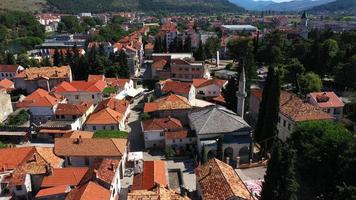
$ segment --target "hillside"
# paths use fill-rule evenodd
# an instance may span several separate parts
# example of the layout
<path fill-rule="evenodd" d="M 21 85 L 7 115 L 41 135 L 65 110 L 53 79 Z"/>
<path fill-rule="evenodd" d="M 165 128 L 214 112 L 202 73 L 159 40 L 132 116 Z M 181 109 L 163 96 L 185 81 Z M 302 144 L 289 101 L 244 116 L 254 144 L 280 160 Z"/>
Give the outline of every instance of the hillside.
<path fill-rule="evenodd" d="M 0 10 L 10 10 L 21 11 L 38 12 L 43 10 L 48 5 L 46 0 L 0 0 Z"/>
<path fill-rule="evenodd" d="M 265 10 L 265 11 L 269 10 L 274 11 L 297 11 L 306 10 L 311 8 L 317 6 L 335 1 L 336 0 L 293 0 L 293 1 L 277 3 L 273 1 L 264 1 L 244 0 L 230 0 L 231 2 L 248 10 L 255 10 L 260 11 Z"/>
<path fill-rule="evenodd" d="M 319 6 L 312 8 L 311 11 L 318 12 L 329 12 L 350 14 L 355 15 L 356 13 L 356 0 L 335 0 L 337 1 L 333 2 Z"/>
<path fill-rule="evenodd" d="M 142 11 L 155 11 L 178 12 L 191 12 L 195 13 L 200 12 L 227 12 L 242 11 L 243 9 L 231 3 L 227 0 L 99 0 L 48 0 L 49 4 L 57 9 L 62 12 L 70 13 L 85 12 L 92 12 L 119 11 L 135 10 Z"/>

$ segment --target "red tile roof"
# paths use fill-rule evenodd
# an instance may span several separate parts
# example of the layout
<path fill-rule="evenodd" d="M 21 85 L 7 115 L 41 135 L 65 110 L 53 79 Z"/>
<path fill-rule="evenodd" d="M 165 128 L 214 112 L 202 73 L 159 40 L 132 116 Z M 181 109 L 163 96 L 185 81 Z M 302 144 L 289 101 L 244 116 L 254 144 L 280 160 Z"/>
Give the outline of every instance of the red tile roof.
<path fill-rule="evenodd" d="M 189 94 L 191 86 L 191 83 L 186 82 L 174 81 L 166 81 L 163 85 L 162 92 L 166 93 L 170 93 L 181 94 Z"/>
<path fill-rule="evenodd" d="M 52 171 L 51 175 L 44 177 L 41 187 L 43 188 L 50 187 L 58 186 L 62 185 L 77 186 L 88 171 L 89 168 L 85 167 L 68 167 L 64 168 L 53 168 Z"/>
<path fill-rule="evenodd" d="M 203 199 L 208 200 L 218 200 L 235 199 L 254 200 L 254 198 L 244 183 L 238 175 L 231 166 L 218 160 L 214 158 L 196 169 L 196 180 L 200 187 Z"/>
<path fill-rule="evenodd" d="M 60 185 L 58 186 L 52 187 L 44 189 L 42 189 L 37 193 L 36 198 L 41 198 L 48 197 L 54 195 L 58 195 L 68 193 L 70 189 L 67 185 Z"/>
<path fill-rule="evenodd" d="M 103 159 L 99 158 L 94 161 L 94 164 L 90 169 L 83 179 L 81 184 L 87 182 L 91 180 L 94 181 L 98 181 L 111 185 L 111 184 L 114 180 L 115 175 L 117 170 L 120 163 L 120 160 L 116 159 L 105 158 Z"/>
<path fill-rule="evenodd" d="M 150 190 L 137 190 L 131 191 L 128 195 L 128 200 L 190 200 L 190 198 L 185 196 L 183 196 L 173 190 L 169 189 L 166 187 L 157 185 L 154 189 Z"/>
<path fill-rule="evenodd" d="M 318 105 L 319 107 L 324 108 L 334 108 L 343 107 L 344 105 L 344 104 L 340 98 L 333 92 L 316 92 L 308 94 L 318 103 Z"/>
<path fill-rule="evenodd" d="M 71 191 L 67 196 L 65 200 L 106 200 L 110 199 L 110 191 L 103 187 L 93 182 L 88 182 L 88 183 L 77 188 Z"/>
<path fill-rule="evenodd" d="M 89 82 L 93 82 L 100 81 L 98 80 L 104 81 L 105 77 L 104 75 L 89 75 L 87 81 Z"/>
<path fill-rule="evenodd" d="M 224 97 L 221 95 L 218 96 L 213 98 L 213 102 L 214 101 L 224 104 L 226 103 Z"/>
<path fill-rule="evenodd" d="M 63 82 L 56 86 L 55 91 L 58 92 L 102 92 L 107 86 L 106 82 L 100 80 L 98 81 L 93 82 L 81 81 L 74 81 L 70 83 L 66 82 Z"/>
<path fill-rule="evenodd" d="M 38 89 L 32 93 L 23 100 L 22 102 L 18 102 L 16 105 L 17 108 L 30 107 L 51 107 L 57 104 L 60 100 L 56 98 L 51 95 L 46 91 L 42 89 Z"/>
<path fill-rule="evenodd" d="M 280 103 L 280 113 L 292 120 L 296 122 L 302 121 L 315 120 L 331 120 L 334 118 L 333 117 L 323 111 L 319 108 L 308 103 L 303 102 L 303 100 L 298 97 L 294 94 L 288 92 L 282 91 L 281 90 Z"/>
<path fill-rule="evenodd" d="M 166 66 L 168 62 L 166 60 L 162 59 L 156 61 L 152 64 L 152 68 L 161 70 Z"/>
<path fill-rule="evenodd" d="M 87 125 L 106 125 L 115 124 L 119 124 L 123 118 L 124 114 L 122 113 L 120 113 L 110 108 L 105 108 L 97 112 L 92 113 L 89 117 L 86 122 Z"/>
<path fill-rule="evenodd" d="M 66 138 L 80 138 L 78 137 L 85 138 L 92 138 L 94 134 L 94 132 L 87 131 L 83 131 L 75 130 L 76 131 L 72 131 L 65 133 L 64 133 L 63 137 Z"/>
<path fill-rule="evenodd" d="M 46 79 L 67 78 L 71 77 L 71 70 L 70 66 L 63 66 L 59 67 L 31 67 L 24 70 L 16 74 L 15 78 L 23 78 L 26 80 L 34 80 L 42 78 Z"/>
<path fill-rule="evenodd" d="M 114 78 L 105 78 L 105 80 L 109 86 L 114 87 L 118 87 L 123 89 L 126 83 L 129 83 L 130 79 Z"/>
<path fill-rule="evenodd" d="M 220 87 L 224 87 L 222 86 L 227 82 L 226 80 L 216 79 L 193 79 L 193 84 L 195 88 L 197 88 L 204 87 L 210 85 L 216 85 Z"/>
<path fill-rule="evenodd" d="M 171 94 L 167 96 L 156 100 L 152 103 L 145 103 L 144 110 L 144 112 L 152 112 L 160 110 L 167 110 L 184 109 L 188 109 L 192 108 L 192 107 L 187 98 L 175 94 Z"/>
<path fill-rule="evenodd" d="M 0 149 L 0 171 L 9 170 L 13 169 L 20 165 L 23 162 L 35 152 L 35 148 L 33 147 L 20 147 L 18 148 L 6 148 Z"/>
<path fill-rule="evenodd" d="M 52 147 L 35 147 L 38 154 L 48 163 L 53 167 L 56 168 L 60 168 L 62 165 L 64 161 L 63 159 L 55 155 L 53 150 L 55 149 Z"/>
<path fill-rule="evenodd" d="M 188 131 L 186 130 L 181 130 L 177 131 L 169 131 L 165 132 L 165 138 L 170 140 L 177 139 L 184 139 L 188 137 Z"/>
<path fill-rule="evenodd" d="M 1 80 L 0 83 L 0 88 L 9 89 L 9 88 L 13 88 L 14 86 L 14 82 L 11 81 L 5 78 L 6 79 Z"/>
<path fill-rule="evenodd" d="M 80 116 L 84 115 L 87 111 L 93 104 L 89 102 L 83 102 L 79 104 L 72 104 L 62 103 L 58 104 L 57 108 L 55 112 L 55 115 L 73 115 Z"/>
<path fill-rule="evenodd" d="M 167 170 L 165 161 L 157 160 L 153 160 L 155 161 L 144 161 L 143 168 L 143 172 L 140 174 L 134 176 L 133 184 L 131 189 L 134 190 L 150 190 L 154 188 L 156 184 L 160 184 L 162 186 L 167 186 L 168 184 L 167 180 L 166 171 Z"/>
<path fill-rule="evenodd" d="M 154 118 L 156 119 L 151 119 L 143 121 L 142 123 L 144 131 L 160 130 L 164 131 L 162 130 L 178 129 L 183 127 L 181 122 L 178 119 L 174 118 Z"/>
<path fill-rule="evenodd" d="M 6 72 L 15 73 L 17 70 L 19 66 L 20 65 L 8 65 L 0 64 L 0 72 Z"/>
<path fill-rule="evenodd" d="M 95 109 L 94 113 L 95 112 L 97 112 L 106 108 L 111 108 L 111 109 L 123 114 L 124 114 L 130 105 L 130 103 L 126 100 L 120 100 L 113 98 L 109 98 L 100 102 Z"/>
<path fill-rule="evenodd" d="M 54 151 L 56 155 L 61 156 L 91 156 L 96 157 L 94 156 L 100 157 L 107 156 L 119 157 L 123 156 L 126 151 L 127 145 L 127 139 L 122 139 L 114 138 L 116 139 L 104 138 L 92 138 L 94 139 L 88 138 L 77 139 L 67 138 L 56 138 L 54 144 Z"/>

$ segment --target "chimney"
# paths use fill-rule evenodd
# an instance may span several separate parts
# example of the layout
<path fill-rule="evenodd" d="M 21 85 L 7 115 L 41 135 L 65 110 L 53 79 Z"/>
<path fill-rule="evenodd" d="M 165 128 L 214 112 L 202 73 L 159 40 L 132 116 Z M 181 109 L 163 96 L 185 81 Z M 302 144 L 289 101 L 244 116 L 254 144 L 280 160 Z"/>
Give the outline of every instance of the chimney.
<path fill-rule="evenodd" d="M 82 141 L 82 137 L 83 136 L 79 135 L 79 139 L 78 137 L 80 143 L 82 143 L 83 139 Z"/>
<path fill-rule="evenodd" d="M 36 154 L 33 154 L 33 160 L 35 163 L 37 159 Z"/>
<path fill-rule="evenodd" d="M 226 164 L 228 164 L 229 166 L 230 162 L 230 158 L 228 157 L 226 157 Z"/>
<path fill-rule="evenodd" d="M 213 166 L 209 165 L 209 174 L 213 173 L 212 172 L 212 167 Z"/>
<path fill-rule="evenodd" d="M 240 157 L 238 155 L 236 158 L 236 168 L 239 168 L 240 164 Z"/>

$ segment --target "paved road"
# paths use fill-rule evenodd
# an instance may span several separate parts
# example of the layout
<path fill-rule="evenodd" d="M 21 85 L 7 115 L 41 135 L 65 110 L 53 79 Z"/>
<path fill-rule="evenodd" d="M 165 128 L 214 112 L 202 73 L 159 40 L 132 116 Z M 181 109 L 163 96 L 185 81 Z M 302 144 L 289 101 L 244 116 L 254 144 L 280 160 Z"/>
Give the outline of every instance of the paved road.
<path fill-rule="evenodd" d="M 129 133 L 130 148 L 130 152 L 139 151 L 143 151 L 144 147 L 143 136 L 141 128 L 141 122 L 139 119 L 140 112 L 136 110 L 135 111 L 135 107 L 139 101 L 140 100 L 135 100 L 135 102 L 131 105 L 131 109 L 130 116 L 128 120 L 128 125 L 127 130 Z"/>

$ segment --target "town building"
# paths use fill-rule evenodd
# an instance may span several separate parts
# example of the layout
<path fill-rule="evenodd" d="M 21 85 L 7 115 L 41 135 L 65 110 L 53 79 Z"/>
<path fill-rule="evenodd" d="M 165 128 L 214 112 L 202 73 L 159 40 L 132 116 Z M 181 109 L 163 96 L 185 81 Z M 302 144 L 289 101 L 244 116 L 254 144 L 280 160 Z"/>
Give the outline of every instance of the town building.
<path fill-rule="evenodd" d="M 187 82 L 175 81 L 168 79 L 169 80 L 159 81 L 160 82 L 156 83 L 156 87 L 158 95 L 161 96 L 161 95 L 176 94 L 185 97 L 190 101 L 194 99 L 195 99 L 196 93 L 195 89 L 191 83 Z"/>
<path fill-rule="evenodd" d="M 8 79 L 13 81 L 13 79 L 16 75 L 19 72 L 25 69 L 22 66 L 18 65 L 6 65 L 0 64 L 0 80 L 7 79 Z"/>
<path fill-rule="evenodd" d="M 14 82 L 11 81 L 11 80 L 4 78 L 6 79 L 0 80 L 0 92 L 10 92 L 16 89 L 15 88 Z"/>
<path fill-rule="evenodd" d="M 41 88 L 47 91 L 52 90 L 55 86 L 64 81 L 71 82 L 72 80 L 72 74 L 70 66 L 63 66 L 59 67 L 33 67 L 27 68 L 23 71 L 19 71 L 13 79 L 17 89 L 23 89 L 30 93 L 31 93 L 39 88 Z"/>
<path fill-rule="evenodd" d="M 131 189 L 132 191 L 139 190 L 151 190 L 155 188 L 157 184 L 164 187 L 169 185 L 168 184 L 168 173 L 167 169 L 166 162 L 161 160 L 155 160 L 151 161 L 144 161 L 143 166 L 142 172 L 135 175 L 133 179 L 133 183 Z"/>
<path fill-rule="evenodd" d="M 6 120 L 9 115 L 13 112 L 13 107 L 11 101 L 11 96 L 5 92 L 4 91 L 0 91 L 0 123 Z"/>
<path fill-rule="evenodd" d="M 221 95 L 221 91 L 223 87 L 227 84 L 228 81 L 219 79 L 193 79 L 193 86 L 195 87 L 196 95 L 197 98 L 208 99 L 210 99 Z"/>
<path fill-rule="evenodd" d="M 309 103 L 318 107 L 319 107 L 324 110 L 323 111 L 328 113 L 333 116 L 336 120 L 341 120 L 343 117 L 343 112 L 344 104 L 342 100 L 333 92 L 314 92 L 308 94 L 307 97 Z"/>
<path fill-rule="evenodd" d="M 198 198 L 206 200 L 217 200 L 215 199 L 224 200 L 236 199 L 243 200 L 255 200 L 255 199 L 245 184 L 239 176 L 230 165 L 223 162 L 215 158 L 212 158 L 204 164 L 200 166 L 196 169 L 196 179 Z"/>
<path fill-rule="evenodd" d="M 243 33 L 254 33 L 258 31 L 258 28 L 254 26 L 250 25 L 222 25 L 221 27 L 223 34 L 227 35 L 239 33 L 245 32 Z"/>
<path fill-rule="evenodd" d="M 54 92 L 63 96 L 68 100 L 68 103 L 93 102 L 92 103 L 96 105 L 97 104 L 103 99 L 103 95 L 102 93 L 103 91 L 107 86 L 106 82 L 99 80 L 97 81 L 90 82 L 86 81 L 76 81 L 70 82 L 64 81 L 59 84 L 54 88 Z"/>
<path fill-rule="evenodd" d="M 197 139 L 198 154 L 200 155 L 203 161 L 205 161 L 216 156 L 218 151 L 222 152 L 223 159 L 229 157 L 231 161 L 235 161 L 239 158 L 241 162 L 247 162 L 250 157 L 252 142 L 252 129 L 241 117 L 221 106 L 209 106 L 204 108 L 192 111 L 188 114 L 189 124 L 190 128 L 196 133 Z M 217 144 L 221 142 L 221 147 Z"/>

